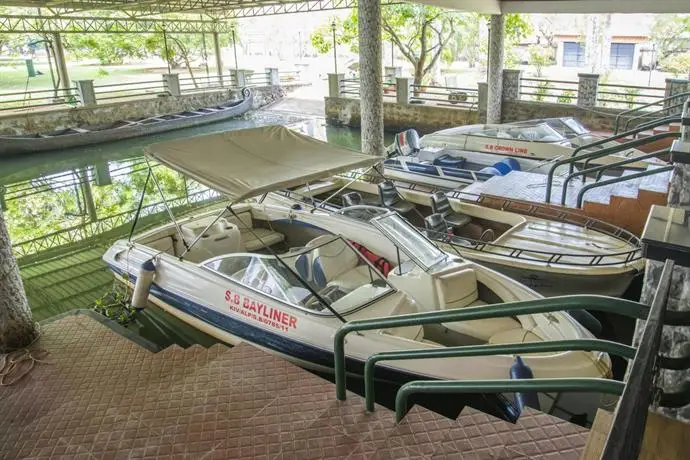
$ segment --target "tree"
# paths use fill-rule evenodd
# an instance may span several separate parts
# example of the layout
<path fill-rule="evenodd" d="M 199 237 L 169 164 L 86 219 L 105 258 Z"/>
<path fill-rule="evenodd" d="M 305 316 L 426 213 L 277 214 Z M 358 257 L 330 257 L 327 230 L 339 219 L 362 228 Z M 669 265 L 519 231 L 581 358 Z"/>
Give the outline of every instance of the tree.
<path fill-rule="evenodd" d="M 683 36 L 690 34 L 690 15 L 656 15 L 650 34 L 650 41 L 656 45 L 657 59 L 661 61 L 676 53 L 683 51 L 685 48 L 687 39 L 683 40 Z"/>
<path fill-rule="evenodd" d="M 663 71 L 671 73 L 677 78 L 680 77 L 690 77 L 690 51 L 683 53 L 677 53 L 669 56 L 661 62 Z"/>
<path fill-rule="evenodd" d="M 529 60 L 529 64 L 534 66 L 536 75 L 539 78 L 543 76 L 543 67 L 550 65 L 553 61 L 552 53 L 550 49 L 539 45 L 532 45 L 528 48 Z"/>
<path fill-rule="evenodd" d="M 124 63 L 125 59 L 130 58 L 141 59 L 146 57 L 147 53 L 145 45 L 146 34 L 111 34 L 99 33 L 97 34 L 65 34 L 65 47 L 77 58 L 97 58 L 101 65 L 114 65 Z"/>
<path fill-rule="evenodd" d="M 402 55 L 409 61 L 413 68 L 414 84 L 421 85 L 425 77 L 439 61 L 444 48 L 454 35 L 457 18 L 457 14 L 435 7 L 413 4 L 395 4 L 382 8 L 382 25 L 383 39 L 394 43 Z M 331 24 L 335 22 L 336 30 L 336 44 L 347 44 L 354 53 L 358 50 L 358 15 L 357 10 L 353 9 L 349 17 L 344 20 L 335 20 L 323 25 L 313 32 L 310 37 L 312 44 L 317 51 L 324 54 L 330 51 L 332 46 L 331 31 Z"/>
<path fill-rule="evenodd" d="M 28 345 L 36 339 L 37 333 L 36 325 L 32 320 L 31 313 L 24 289 L 17 263 L 12 252 L 10 238 L 6 227 L 2 209 L 0 209 L 0 353 L 5 353 Z"/>

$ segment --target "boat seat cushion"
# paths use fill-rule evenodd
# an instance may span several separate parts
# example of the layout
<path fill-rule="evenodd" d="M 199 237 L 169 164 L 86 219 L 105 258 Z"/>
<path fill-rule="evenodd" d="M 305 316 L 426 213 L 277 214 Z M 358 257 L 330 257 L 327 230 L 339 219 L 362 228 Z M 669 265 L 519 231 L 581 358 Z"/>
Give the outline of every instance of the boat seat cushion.
<path fill-rule="evenodd" d="M 241 234 L 238 228 L 234 225 L 227 222 L 221 218 L 207 230 L 187 253 L 184 258 L 189 261 L 194 262 L 199 262 L 219 255 L 243 251 L 243 246 Z M 192 222 L 181 227 L 182 234 L 188 245 L 191 245 L 208 224 L 199 225 L 199 222 Z"/>
<path fill-rule="evenodd" d="M 494 318 L 479 320 L 475 320 L 447 323 L 442 323 L 446 328 L 483 341 L 489 341 L 494 337 L 500 337 L 501 334 L 507 331 L 518 331 L 521 326 L 519 322 L 512 318 L 504 317 L 502 318 Z M 508 342 L 500 342 L 503 343 L 510 343 Z"/>
<path fill-rule="evenodd" d="M 331 280 L 327 285 L 336 285 L 347 291 L 356 289 L 361 286 L 370 283 L 372 279 L 370 275 L 369 268 L 367 265 L 360 265 L 346 272 Z"/>
<path fill-rule="evenodd" d="M 463 168 L 466 160 L 462 157 L 453 157 L 449 155 L 443 155 L 435 160 L 434 163 L 435 165 L 443 167 L 458 168 L 458 169 Z"/>
<path fill-rule="evenodd" d="M 242 242 L 246 250 L 250 252 L 272 246 L 285 240 L 285 236 L 282 234 L 269 229 L 259 228 L 255 228 L 250 230 L 248 229 L 241 233 Z"/>
<path fill-rule="evenodd" d="M 153 241 L 144 243 L 147 246 L 157 251 L 163 252 L 167 253 L 171 255 L 175 255 L 175 244 L 173 238 L 170 236 L 165 236 L 167 237 L 160 238 Z"/>
<path fill-rule="evenodd" d="M 370 279 L 367 265 L 360 264 L 360 259 L 356 252 L 341 239 L 336 239 L 331 242 L 315 249 L 313 254 L 312 273 L 314 281 L 318 286 L 323 287 L 330 284 L 334 284 L 348 290 L 351 290 L 368 283 Z"/>
<path fill-rule="evenodd" d="M 490 344 L 520 343 L 541 341 L 542 339 L 535 334 L 520 327 L 519 328 L 504 330 L 493 334 L 488 340 Z"/>
<path fill-rule="evenodd" d="M 467 268 L 462 270 L 441 275 L 435 279 L 435 283 L 439 302 L 439 307 L 442 309 L 459 308 L 467 306 L 478 300 L 478 293 L 476 275 L 472 268 Z"/>

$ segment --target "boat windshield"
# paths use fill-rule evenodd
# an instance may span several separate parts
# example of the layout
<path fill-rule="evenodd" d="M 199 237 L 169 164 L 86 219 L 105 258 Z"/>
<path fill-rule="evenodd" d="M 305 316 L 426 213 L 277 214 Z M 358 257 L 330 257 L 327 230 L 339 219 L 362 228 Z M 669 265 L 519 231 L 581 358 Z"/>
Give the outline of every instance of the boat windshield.
<path fill-rule="evenodd" d="M 580 136 L 584 134 L 588 134 L 590 132 L 585 127 L 576 120 L 572 118 L 550 118 L 543 121 L 550 127 L 556 131 L 562 136 L 568 139 Z"/>
<path fill-rule="evenodd" d="M 564 137 L 546 123 L 545 122 L 533 124 L 513 124 L 486 126 L 484 129 L 469 133 L 473 136 L 483 136 L 504 139 L 517 140 L 535 142 L 548 142 L 550 143 L 564 141 Z"/>
<path fill-rule="evenodd" d="M 345 314 L 372 301 L 393 290 L 384 277 L 365 260 L 360 252 L 339 236 L 328 236 L 317 238 L 304 247 L 279 256 L 248 253 L 239 253 L 220 256 L 201 263 L 203 267 L 218 273 L 249 288 L 259 291 L 276 299 L 313 312 L 326 315 L 332 314 L 322 300 L 338 313 Z"/>
<path fill-rule="evenodd" d="M 420 232 L 395 212 L 391 212 L 386 215 L 374 218 L 370 221 L 377 228 L 401 250 L 426 272 L 437 264 L 447 259 L 448 255 L 436 246 Z"/>

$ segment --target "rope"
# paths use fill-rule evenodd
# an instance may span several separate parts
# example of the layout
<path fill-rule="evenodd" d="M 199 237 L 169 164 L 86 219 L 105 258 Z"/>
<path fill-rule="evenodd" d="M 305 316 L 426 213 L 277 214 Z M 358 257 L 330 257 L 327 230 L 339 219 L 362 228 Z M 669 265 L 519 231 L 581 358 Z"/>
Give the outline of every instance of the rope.
<path fill-rule="evenodd" d="M 8 353 L 0 354 L 0 387 L 13 385 L 29 374 L 34 367 L 36 363 L 55 364 L 44 359 L 49 353 L 47 350 L 38 347 L 32 350 L 30 348 L 39 340 L 41 333 L 38 324 L 36 324 L 37 332 L 36 336 L 32 342 L 25 347 L 12 351 Z M 28 362 L 28 366 L 24 365 Z"/>

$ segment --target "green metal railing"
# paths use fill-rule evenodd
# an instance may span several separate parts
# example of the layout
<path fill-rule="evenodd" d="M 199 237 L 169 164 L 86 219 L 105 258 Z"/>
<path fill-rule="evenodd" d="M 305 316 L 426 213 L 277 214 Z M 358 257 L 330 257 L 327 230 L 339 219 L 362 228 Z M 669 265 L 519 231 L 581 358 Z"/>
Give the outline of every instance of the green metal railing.
<path fill-rule="evenodd" d="M 569 174 L 574 173 L 574 164 L 583 160 L 600 158 L 605 156 L 659 140 L 667 138 L 674 138 L 677 134 L 672 132 L 662 133 L 647 137 L 630 141 L 596 151 L 578 154 L 584 150 L 599 146 L 614 140 L 621 139 L 633 134 L 646 130 L 646 128 L 638 128 L 591 143 L 582 146 L 575 149 L 569 158 L 557 161 L 552 164 L 547 177 L 545 203 L 550 203 L 554 176 L 557 168 L 564 165 L 569 165 Z M 679 116 L 665 118 L 653 123 L 651 127 L 660 126 L 674 121 L 677 122 L 681 120 Z"/>
<path fill-rule="evenodd" d="M 619 144 L 631 148 L 648 144 L 659 140 L 663 140 L 668 138 L 672 139 L 676 139 L 680 137 L 680 132 L 666 132 L 664 133 L 660 133 L 637 139 L 625 143 Z M 599 155 L 593 155 L 586 158 L 583 164 L 584 169 L 588 168 L 589 164 L 593 159 L 600 158 Z M 617 149 L 618 145 L 610 148 L 613 149 Z M 602 153 L 605 149 L 603 149 L 598 153 Z M 601 156 L 607 156 L 605 154 Z M 584 159 L 584 156 L 580 157 Z"/>
<path fill-rule="evenodd" d="M 622 166 L 646 159 L 653 158 L 670 153 L 670 148 L 667 148 L 636 157 L 627 159 L 612 163 L 598 166 L 590 168 L 586 168 L 587 162 L 585 164 L 585 168 L 574 172 L 566 177 L 563 182 L 561 200 L 561 205 L 565 205 L 567 197 L 567 185 L 574 177 L 582 176 L 582 182 L 585 183 L 587 174 L 593 173 L 597 173 L 595 181 L 598 181 L 601 177 L 604 171 L 610 169 Z"/>
<path fill-rule="evenodd" d="M 649 307 L 643 304 L 628 300 L 595 295 L 574 295 L 499 304 L 470 307 L 454 310 L 447 310 L 401 315 L 392 317 L 350 321 L 339 328 L 334 337 L 334 356 L 336 395 L 338 400 L 346 400 L 345 338 L 351 332 L 400 327 L 486 319 L 529 314 L 536 314 L 579 309 L 584 309 L 617 314 L 638 319 L 646 319 L 649 313 Z M 690 315 L 668 310 L 665 314 L 666 325 L 690 325 Z"/>
<path fill-rule="evenodd" d="M 581 208 L 583 203 L 584 195 L 588 190 L 633 179 L 640 178 L 665 172 L 671 171 L 674 169 L 674 165 L 669 165 L 644 171 L 607 180 L 586 185 L 578 192 L 576 207 Z"/>
<path fill-rule="evenodd" d="M 617 114 L 614 123 L 614 134 L 618 134 L 618 130 L 620 122 L 621 117 L 628 116 L 632 113 L 641 111 L 646 108 L 665 103 L 665 102 L 674 100 L 680 97 L 690 97 L 690 92 L 683 92 L 647 104 L 631 109 L 623 111 Z M 674 107 L 664 107 L 663 110 L 667 110 Z"/>
<path fill-rule="evenodd" d="M 472 357 L 481 356 L 525 354 L 547 352 L 576 351 L 597 351 L 612 354 L 630 359 L 635 356 L 635 348 L 615 342 L 595 339 L 575 339 L 544 342 L 537 342 L 491 345 L 473 345 L 427 349 L 393 351 L 376 353 L 367 359 L 364 371 L 365 395 L 366 409 L 372 413 L 375 409 L 374 373 L 376 364 L 381 361 L 406 360 L 458 357 Z"/>
<path fill-rule="evenodd" d="M 681 102 L 656 110 L 644 113 L 644 114 L 629 118 L 625 123 L 623 127 L 624 130 L 628 130 L 630 124 L 634 121 L 639 120 L 652 119 L 647 121 L 644 121 L 636 126 L 636 128 L 644 127 L 649 123 L 654 121 L 661 116 L 651 116 L 655 114 L 660 114 L 664 112 L 668 113 L 669 110 L 678 108 L 683 106 L 685 102 Z M 617 135 L 617 130 L 613 133 Z"/>

